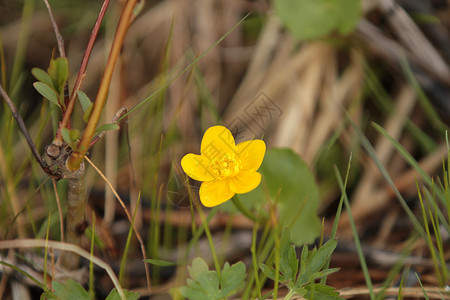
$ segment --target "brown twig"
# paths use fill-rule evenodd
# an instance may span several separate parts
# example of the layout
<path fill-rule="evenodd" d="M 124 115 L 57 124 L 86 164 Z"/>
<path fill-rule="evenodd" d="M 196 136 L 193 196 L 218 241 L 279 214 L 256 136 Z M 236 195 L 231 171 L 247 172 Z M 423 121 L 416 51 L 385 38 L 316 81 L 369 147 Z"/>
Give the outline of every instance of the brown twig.
<path fill-rule="evenodd" d="M 56 38 L 58 46 L 58 49 L 61 57 L 66 57 L 65 52 L 64 45 L 64 41 L 59 31 L 57 24 L 55 20 L 50 6 L 48 2 L 48 0 L 44 0 L 44 2 L 47 8 L 51 22 Z"/>
<path fill-rule="evenodd" d="M 118 279 L 110 265 L 95 256 L 93 256 L 88 252 L 77 245 L 55 241 L 50 240 L 34 239 L 16 239 L 14 240 L 6 240 L 0 241 L 0 249 L 12 249 L 16 248 L 20 249 L 41 247 L 42 248 L 47 247 L 60 250 L 67 251 L 74 253 L 92 262 L 101 268 L 104 269 L 110 278 L 118 292 L 122 300 L 126 300 L 126 298 L 123 290 L 119 283 Z"/>
<path fill-rule="evenodd" d="M 34 144 L 32 139 L 25 125 L 23 120 L 19 114 L 14 104 L 0 83 L 0 94 L 8 105 L 13 115 L 13 116 L 17 123 L 34 157 L 46 174 L 50 175 L 49 176 L 58 180 L 60 177 L 52 171 L 49 168 L 46 163 L 42 160 L 36 147 Z"/>
<path fill-rule="evenodd" d="M 60 124 L 60 127 L 55 138 L 55 141 L 62 142 L 61 129 L 70 127 L 70 118 L 74 108 L 77 95 L 77 93 L 80 89 L 82 83 L 86 75 L 86 70 L 92 50 L 100 28 L 103 19 L 109 4 L 110 0 L 104 0 L 95 24 L 93 29 L 80 66 L 79 72 L 76 79 L 73 89 L 71 93 L 69 102 L 66 105 L 66 111 Z"/>
<path fill-rule="evenodd" d="M 141 236 L 136 228 L 131 216 L 123 201 L 117 192 L 114 188 L 109 181 L 101 171 L 101 170 L 97 168 L 93 162 L 87 157 L 85 157 L 86 161 L 91 165 L 107 184 L 117 199 L 124 210 L 125 213 L 132 226 L 140 245 L 144 261 L 147 257 L 146 256 L 146 252 L 145 245 Z M 147 286 L 147 287 L 150 292 L 150 275 L 147 263 L 144 263 L 145 271 L 146 272 Z"/>
<path fill-rule="evenodd" d="M 123 45 L 124 39 L 129 26 L 129 21 L 137 0 L 129 0 L 126 4 L 119 21 L 114 39 L 111 48 L 110 53 L 104 73 L 99 88 L 96 98 L 93 105 L 92 111 L 82 137 L 75 150 L 68 160 L 67 165 L 69 169 L 74 170 L 78 169 L 83 160 L 85 155 L 89 148 L 89 145 L 94 134 L 95 129 L 100 118 L 102 110 L 106 102 L 108 91 L 115 65 Z"/>

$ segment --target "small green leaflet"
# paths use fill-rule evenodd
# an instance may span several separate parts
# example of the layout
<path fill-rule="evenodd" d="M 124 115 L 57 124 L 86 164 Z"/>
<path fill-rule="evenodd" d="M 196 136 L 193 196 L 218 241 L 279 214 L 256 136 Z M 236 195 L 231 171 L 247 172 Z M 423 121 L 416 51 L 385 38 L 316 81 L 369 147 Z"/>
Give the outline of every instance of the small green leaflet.
<path fill-rule="evenodd" d="M 140 295 L 138 293 L 134 292 L 128 291 L 124 289 L 124 293 L 127 300 L 135 300 L 139 299 Z M 120 296 L 120 295 L 116 289 L 117 288 L 114 288 L 107 297 L 106 300 L 122 300 L 122 298 Z"/>
<path fill-rule="evenodd" d="M 277 13 L 281 20 L 290 31 L 293 36 L 301 40 L 310 39 L 316 39 L 335 31 L 345 34 L 350 33 L 355 27 L 361 15 L 360 0 L 316 0 L 312 1 L 308 0 L 273 0 L 274 6 Z"/>
<path fill-rule="evenodd" d="M 66 128 L 62 128 L 61 130 L 61 134 L 64 140 L 68 145 L 72 147 L 73 143 L 75 142 L 79 139 L 80 135 L 80 134 L 79 130 L 75 129 L 72 129 L 70 130 Z"/>
<path fill-rule="evenodd" d="M 51 87 L 44 83 L 39 81 L 40 82 L 35 82 L 33 85 L 38 92 L 46 99 L 50 101 L 52 103 L 56 105 L 61 108 L 61 107 L 58 101 L 58 97 L 54 90 Z"/>
<path fill-rule="evenodd" d="M 163 260 L 151 259 L 144 259 L 144 261 L 157 266 L 167 267 L 172 266 L 176 266 L 177 264 L 173 262 Z"/>
<path fill-rule="evenodd" d="M 50 87 L 54 88 L 53 85 L 52 81 L 48 73 L 45 71 L 39 68 L 33 68 L 32 71 L 31 71 L 33 75 L 37 80 L 46 84 Z"/>
<path fill-rule="evenodd" d="M 91 299 L 87 291 L 78 283 L 71 279 L 68 279 L 66 282 L 62 283 L 55 281 L 52 282 L 52 286 L 54 291 L 53 293 L 49 292 L 45 293 L 46 299 L 71 300 L 73 299 L 82 300 L 89 300 Z"/>
<path fill-rule="evenodd" d="M 105 131 L 113 130 L 117 130 L 121 128 L 116 124 L 114 123 L 108 123 L 98 127 L 95 131 L 95 135 Z"/>
<path fill-rule="evenodd" d="M 92 110 L 93 104 L 87 95 L 82 91 L 78 91 L 78 93 L 77 94 L 81 104 L 83 112 L 84 112 L 83 116 L 83 120 L 87 123 Z"/>
<path fill-rule="evenodd" d="M 240 291 L 244 285 L 244 281 L 246 274 L 245 266 L 241 261 L 231 266 L 227 261 L 225 264 L 221 273 L 221 277 L 220 281 L 216 271 L 210 271 L 205 261 L 197 256 L 193 261 L 191 266 L 188 266 L 188 271 L 191 277 L 192 278 L 187 280 L 187 286 L 179 288 L 183 297 L 193 300 L 217 300 L 226 299 L 232 295 Z"/>
<path fill-rule="evenodd" d="M 55 59 L 50 61 L 50 65 L 48 69 L 47 69 L 49 76 L 51 79 L 55 90 L 62 94 L 63 92 L 64 85 L 68 78 L 69 72 L 69 68 L 67 59 L 62 57 L 59 57 Z"/>

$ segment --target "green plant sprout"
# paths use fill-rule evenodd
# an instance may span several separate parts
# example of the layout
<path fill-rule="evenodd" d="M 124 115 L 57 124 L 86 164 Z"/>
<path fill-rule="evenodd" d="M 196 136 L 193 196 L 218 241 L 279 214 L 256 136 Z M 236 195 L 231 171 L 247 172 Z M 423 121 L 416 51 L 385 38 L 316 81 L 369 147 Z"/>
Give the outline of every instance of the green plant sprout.
<path fill-rule="evenodd" d="M 362 111 L 360 94 L 365 87 L 382 113 L 395 116 L 397 107 L 373 69 L 361 62 L 357 71 L 367 76 L 364 88 L 349 92 L 353 77 L 347 77 L 347 58 L 339 53 L 323 74 L 295 69 L 285 78 L 295 83 L 298 77 L 334 86 L 310 94 L 308 83 L 303 87 L 322 107 L 329 105 L 321 98 L 347 98 L 354 103 L 340 110 L 343 120 L 328 120 L 331 130 L 316 140 L 304 156 L 299 147 L 281 148 L 271 146 L 287 144 L 270 136 L 273 132 L 299 129 L 280 126 L 267 127 L 238 144 L 239 130 L 228 123 L 235 115 L 222 106 L 222 98 L 242 100 L 261 86 L 235 97 L 222 91 L 229 88 L 225 83 L 219 92 L 209 88 L 209 74 L 203 74 L 202 60 L 211 51 L 229 59 L 241 59 L 231 51 L 243 51 L 232 43 L 216 47 L 238 27 L 252 26 L 261 31 L 261 39 L 268 35 L 288 40 L 293 48 L 264 44 L 245 44 L 245 50 L 257 48 L 251 69 L 271 71 L 268 60 L 282 61 L 278 52 L 291 55 L 311 41 L 329 43 L 341 38 L 350 39 L 364 11 L 360 0 L 269 0 L 270 14 L 264 15 L 246 9 L 219 29 L 220 34 L 199 51 L 179 47 L 178 19 L 172 18 L 158 63 L 152 65 L 156 73 L 144 87 L 134 84 L 141 100 L 129 105 L 133 94 L 118 111 L 110 100 L 120 94 L 115 88 L 129 83 L 112 77 L 117 67 L 138 68 L 127 61 L 125 40 L 134 34 L 134 22 L 145 6 L 145 0 L 122 0 L 108 21 L 115 26 L 114 35 L 106 36 L 107 54 L 94 97 L 90 98 L 91 87 L 83 84 L 92 52 L 111 0 L 102 0 L 78 69 L 74 68 L 72 52 L 66 57 L 64 41 L 47 0 L 43 0 L 56 38 L 56 46 L 46 67 L 31 69 L 34 90 L 44 99 L 40 108 L 32 112 L 33 124 L 23 122 L 20 97 L 30 71 L 24 71 L 35 0 L 24 0 L 16 52 L 8 81 L 3 41 L 0 34 L 0 97 L 5 100 L 0 112 L 0 197 L 0 217 L 4 235 L 0 239 L 0 298 L 8 292 L 7 280 L 36 286 L 41 299 L 58 300 L 135 300 L 145 296 L 152 298 L 161 291 L 176 300 L 283 299 L 339 300 L 350 295 L 331 282 L 341 270 L 331 258 L 337 247 L 341 213 L 345 214 L 366 286 L 365 297 L 375 300 L 394 294 L 399 300 L 408 297 L 408 282 L 414 271 L 406 262 L 418 241 L 422 240 L 436 287 L 428 287 L 429 282 L 417 274 L 415 295 L 427 299 L 448 298 L 449 267 L 446 261 L 447 237 L 450 231 L 450 148 L 447 135 L 447 157 L 442 159 L 443 177 L 435 179 L 416 159 L 415 153 L 370 118 L 363 118 L 362 126 L 352 119 L 354 109 Z M 357 181 L 358 164 L 368 157 L 380 173 L 379 177 L 407 217 L 409 236 L 397 253 L 399 258 L 382 280 L 372 279 L 363 238 L 346 192 Z M 364 131 L 366 127 L 390 143 L 391 150 L 404 160 L 404 165 L 417 173 L 417 206 L 415 211 L 395 181 Z M 99 152 L 92 149 L 107 132 L 121 129 L 127 142 L 116 141 L 114 164 L 105 158 L 104 165 L 120 174 L 124 165 L 131 167 L 122 176 L 129 180 L 130 197 L 126 200 L 114 186 L 118 181 L 104 175 L 95 162 Z M 433 130 L 442 131 L 447 127 L 415 77 L 415 70 L 406 59 L 398 64 Z M 87 188 L 95 187 L 94 176 L 102 181 L 121 206 L 125 226 L 115 226 L 115 204 L 105 207 L 104 220 L 97 218 L 97 203 L 87 203 Z M 427 132 L 406 115 L 399 128 L 425 153 L 446 149 Z M 245 232 L 246 254 L 228 255 L 228 248 L 236 248 L 232 238 L 236 231 Z M 259 73 L 262 86 L 272 92 L 284 86 L 263 71 Z M 346 152 L 366 151 L 355 155 L 357 166 L 353 171 L 351 153 L 344 180 L 340 173 Z M 182 128 L 176 119 L 182 119 L 188 108 L 199 114 L 197 120 L 186 119 L 189 126 Z M 181 189 L 182 206 L 165 197 L 172 189 Z M 323 206 L 322 200 L 332 193 L 333 201 L 340 197 L 337 210 Z M 25 141 L 32 152 L 23 154 L 25 161 L 17 163 L 20 143 Z M 136 171 L 131 160 L 131 146 L 138 148 L 139 163 Z M 243 108 L 249 118 L 262 117 L 265 106 L 258 104 L 256 115 Z M 137 138 L 128 136 L 128 116 L 134 112 L 130 131 L 139 131 Z M 305 64 L 313 55 L 293 57 L 294 64 Z M 325 192 L 319 179 L 323 172 L 331 188 Z M 99 272 L 107 279 L 109 287 L 97 286 Z M 10 257 L 22 259 L 35 269 L 24 268 Z M 162 12 L 173 1 L 155 1 Z M 284 90 L 296 105 L 298 91 Z M 181 88 L 170 90 L 177 79 L 186 79 Z M 328 117 L 318 105 L 317 113 L 304 117 Z M 260 9 L 258 1 L 243 1 L 250 7 Z M 22 131 L 24 141 L 7 134 Z M 30 253 L 38 254 L 41 264 L 26 256 Z M 26 198 L 22 203 L 16 194 L 25 190 Z M 43 134 L 51 125 L 54 129 L 51 137 Z M 300 134 L 292 144 L 305 144 Z M 136 282 L 127 277 L 134 271 L 138 274 Z M 318 161 L 326 166 L 321 174 L 317 167 Z M 179 56 L 172 68 L 172 51 Z M 331 230 L 327 219 L 331 213 L 334 218 Z M 192 89 L 194 102 L 185 101 Z M 204 20 L 195 20 L 200 26 L 194 29 L 201 31 Z M 46 210 L 33 210 L 38 205 L 44 205 Z M 143 268 L 135 271 L 133 261 Z M 253 35 L 254 28 L 242 33 Z M 20 185 L 29 180 L 28 188 Z M 171 103 L 173 95 L 179 102 Z M 267 112 L 285 113 L 275 109 Z M 34 158 L 39 165 L 29 163 Z M 117 240 L 123 244 L 111 246 Z"/>
<path fill-rule="evenodd" d="M 277 280 L 282 284 L 286 286 L 289 290 L 288 294 L 283 299 L 288 300 L 296 295 L 304 297 L 307 299 L 344 299 L 337 296 L 340 294 L 335 289 L 321 283 L 316 283 L 316 280 L 320 280 L 333 273 L 338 271 L 338 268 L 325 268 L 326 264 L 337 245 L 337 241 L 333 239 L 328 241 L 320 247 L 309 250 L 307 245 L 303 247 L 300 258 L 300 268 L 299 265 L 299 259 L 296 254 L 295 247 L 290 242 L 290 232 L 286 227 L 282 233 L 280 240 L 279 259 L 279 275 L 277 276 L 276 270 L 273 266 L 269 266 L 261 263 L 260 267 L 263 273 L 272 280 Z"/>

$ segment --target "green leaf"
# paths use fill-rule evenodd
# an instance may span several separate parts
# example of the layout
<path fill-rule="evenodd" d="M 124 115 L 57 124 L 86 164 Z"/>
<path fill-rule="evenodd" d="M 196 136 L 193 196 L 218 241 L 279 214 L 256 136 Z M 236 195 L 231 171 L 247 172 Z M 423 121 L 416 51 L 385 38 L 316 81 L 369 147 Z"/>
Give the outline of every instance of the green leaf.
<path fill-rule="evenodd" d="M 92 102 L 88 96 L 82 91 L 78 91 L 77 94 L 78 97 L 80 101 L 80 103 L 82 107 L 83 112 L 85 112 L 90 108 L 88 107 L 92 106 Z"/>
<path fill-rule="evenodd" d="M 108 123 L 101 126 L 96 129 L 94 135 L 98 134 L 104 131 L 114 130 L 118 130 L 120 127 L 116 124 L 112 123 Z"/>
<path fill-rule="evenodd" d="M 239 262 L 231 266 L 228 262 L 226 262 L 221 273 L 221 298 L 227 298 L 232 295 L 240 291 L 246 282 L 244 282 L 246 275 L 246 269 L 244 263 Z"/>
<path fill-rule="evenodd" d="M 339 271 L 339 268 L 330 268 L 332 269 L 328 269 L 318 272 L 317 272 L 311 275 L 309 279 L 310 279 L 311 282 L 315 280 L 320 279 L 338 271 Z"/>
<path fill-rule="evenodd" d="M 52 281 L 52 286 L 54 291 L 54 295 L 60 299 L 61 300 L 71 300 L 75 299 L 80 300 L 90 300 L 90 297 L 87 291 L 79 284 L 73 280 L 72 279 L 68 279 L 65 283 L 60 283 L 56 281 Z"/>
<path fill-rule="evenodd" d="M 89 98 L 84 92 L 80 91 L 79 90 L 77 94 L 81 104 L 83 112 L 84 112 L 83 116 L 83 120 L 87 123 L 91 113 L 93 106 L 93 104 Z"/>
<path fill-rule="evenodd" d="M 318 272 L 324 265 L 333 252 L 337 245 L 337 240 L 333 239 L 331 239 L 328 241 L 319 248 L 315 254 L 311 259 L 309 264 L 311 268 L 311 272 L 314 273 Z"/>
<path fill-rule="evenodd" d="M 61 134 L 65 142 L 70 145 L 77 141 L 80 136 L 80 134 L 79 130 L 75 129 L 72 129 L 70 130 L 66 128 L 62 128 L 64 129 L 61 129 Z"/>
<path fill-rule="evenodd" d="M 343 34 L 351 32 L 355 27 L 361 15 L 360 0 L 317 0 L 313 1 L 307 0 L 274 0 L 274 6 L 277 13 L 282 21 L 295 37 L 299 39 L 314 39 L 328 34 L 334 31 L 338 31 Z"/>
<path fill-rule="evenodd" d="M 48 73 L 45 71 L 39 68 L 33 68 L 31 71 L 31 72 L 35 78 L 39 81 L 44 83 L 53 88 L 53 84 L 51 79 Z"/>
<path fill-rule="evenodd" d="M 208 267 L 205 261 L 197 256 L 193 261 L 191 266 L 188 266 L 188 271 L 192 279 L 187 279 L 187 287 L 181 287 L 180 291 L 183 297 L 190 299 L 197 300 L 220 299 L 219 280 L 216 271 L 209 271 Z"/>
<path fill-rule="evenodd" d="M 167 267 L 170 266 L 176 266 L 177 264 L 173 262 L 163 260 L 153 259 L 144 259 L 144 261 L 157 266 Z"/>
<path fill-rule="evenodd" d="M 38 92 L 46 99 L 50 101 L 52 103 L 56 105 L 61 108 L 61 107 L 58 101 L 58 97 L 54 90 L 48 85 L 42 82 L 35 82 L 33 85 Z"/>
<path fill-rule="evenodd" d="M 260 267 L 261 271 L 269 278 L 273 280 L 275 280 L 275 272 L 274 268 L 266 265 L 262 263 L 261 262 Z"/>
<path fill-rule="evenodd" d="M 53 85 L 55 89 L 59 94 L 63 94 L 63 91 L 64 85 L 68 78 L 69 72 L 69 67 L 67 58 L 59 57 L 55 59 L 50 61 L 50 65 L 47 71 L 52 81 Z"/>
<path fill-rule="evenodd" d="M 307 164 L 295 153 L 290 149 L 285 149 L 275 148 L 267 151 L 263 162 L 259 170 L 263 175 L 264 179 L 260 185 L 254 190 L 246 194 L 239 195 L 241 202 L 249 208 L 254 207 L 259 211 L 267 202 L 264 184 L 266 184 L 271 197 L 274 201 L 278 198 L 279 225 L 291 229 L 291 242 L 298 246 L 307 243 L 312 243 L 320 234 L 321 223 L 317 213 L 319 202 L 319 194 L 315 179 Z"/>
<path fill-rule="evenodd" d="M 194 300 L 217 300 L 226 298 L 240 290 L 243 286 L 246 273 L 245 266 L 241 261 L 231 266 L 227 263 L 225 263 L 221 276 L 221 282 L 220 282 L 216 271 L 209 271 L 207 264 L 203 259 L 196 257 L 193 261 L 191 266 L 188 266 L 188 271 L 192 279 L 187 279 L 187 286 L 179 288 L 180 292 L 183 297 Z"/>
<path fill-rule="evenodd" d="M 336 291 L 335 288 L 326 285 L 320 284 L 311 284 L 309 285 L 304 288 L 308 290 L 308 292 L 305 296 L 306 299 L 313 299 L 330 300 L 345 299 L 340 297 L 339 296 L 339 292 Z"/>
<path fill-rule="evenodd" d="M 110 293 L 107 297 L 106 300 L 122 300 L 122 298 L 120 296 L 120 295 L 116 289 L 115 287 L 114 289 L 112 289 Z M 132 292 L 124 289 L 124 293 L 127 300 L 135 300 L 139 299 L 140 295 L 136 292 Z"/>
<path fill-rule="evenodd" d="M 285 228 L 282 233 L 280 241 L 280 272 L 285 276 L 286 281 L 290 281 L 295 282 L 296 277 L 298 270 L 298 260 L 296 255 L 295 248 L 291 245 L 290 240 L 290 233 L 289 229 Z"/>

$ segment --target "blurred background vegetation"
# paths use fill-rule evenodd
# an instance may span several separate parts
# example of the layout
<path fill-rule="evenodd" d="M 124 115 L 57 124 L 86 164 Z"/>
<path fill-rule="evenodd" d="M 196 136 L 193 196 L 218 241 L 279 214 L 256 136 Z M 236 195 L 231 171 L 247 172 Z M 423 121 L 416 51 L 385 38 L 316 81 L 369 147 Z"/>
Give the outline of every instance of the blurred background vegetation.
<path fill-rule="evenodd" d="M 353 157 L 347 189 L 374 283 L 382 283 L 407 245 L 407 265 L 420 274 L 422 283 L 434 286 L 442 285 L 434 273 L 426 245 L 419 238 L 411 242 L 412 226 L 389 185 L 360 143 L 361 139 L 348 120 L 353 121 L 373 145 L 376 154 L 413 212 L 421 214 L 416 185 L 422 186 L 424 178 L 372 124 L 377 123 L 395 140 L 399 142 L 426 173 L 435 178 L 442 175 L 442 165 L 448 151 L 445 138 L 449 115 L 450 61 L 450 2 L 444 0 L 406 1 L 383 0 L 371 1 L 309 1 L 180 0 L 148 1 L 129 29 L 113 78 L 103 122 L 107 124 L 122 105 L 130 109 L 148 99 L 145 103 L 128 116 L 129 142 L 126 129 L 108 133 L 89 153 L 92 160 L 105 174 L 127 204 L 134 208 L 140 191 L 142 199 L 136 221 L 153 257 L 176 260 L 189 239 L 191 223 L 199 221 L 198 216 L 191 217 L 188 195 L 179 163 L 181 157 L 188 152 L 198 153 L 202 135 L 209 126 L 217 124 L 227 125 L 239 141 L 255 137 L 264 139 L 269 147 L 290 147 L 303 158 L 316 176 L 320 195 L 319 215 L 325 218 L 325 237 L 329 234 L 341 193 L 332 168 L 336 165 L 344 175 L 351 152 Z M 61 113 L 33 89 L 32 67 L 46 69 L 57 50 L 54 32 L 44 2 L 36 0 L 12 1 L 0 0 L 0 37 L 1 81 L 22 115 L 40 152 L 54 137 Z M 0 238 L 30 237 L 45 238 L 47 221 L 50 217 L 50 239 L 60 239 L 54 188 L 32 157 L 6 105 L 0 104 Z M 101 178 L 92 168 L 88 168 L 87 179 L 88 206 L 86 215 L 90 224 L 93 211 L 97 216 L 98 254 L 118 270 L 129 226 L 122 210 Z M 50 3 L 63 38 L 70 69 L 69 84 L 73 84 L 86 44 L 103 1 L 81 0 L 77 1 L 59 0 Z M 90 60 L 82 90 L 94 100 L 124 0 L 111 1 Z M 329 278 L 329 284 L 340 289 L 364 286 L 347 216 L 343 214 L 338 232 L 340 242 L 331 263 L 342 270 Z M 252 225 L 245 217 L 222 212 L 211 221 L 211 229 L 219 241 L 225 228 L 227 245 L 220 254 L 229 261 L 248 259 Z M 145 278 L 139 248 L 136 244 L 131 248 L 126 287 L 145 293 Z M 154 295 L 167 295 L 169 288 L 185 281 L 176 277 L 173 268 L 153 269 Z M 198 63 L 152 97 L 148 97 L 206 51 Z M 73 127 L 83 130 L 82 111 L 78 104 L 73 120 Z M 99 297 L 111 289 L 111 283 L 99 277 Z M 241 20 L 243 20 L 217 47 L 207 50 Z M 63 204 L 65 181 L 56 184 Z M 208 256 L 200 242 L 196 252 Z M 1 284 L 0 298 L 10 292 Z M 448 247 L 448 234 L 442 238 Z M 445 259 L 450 255 L 446 246 Z"/>

